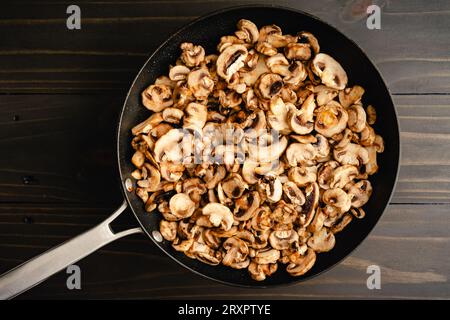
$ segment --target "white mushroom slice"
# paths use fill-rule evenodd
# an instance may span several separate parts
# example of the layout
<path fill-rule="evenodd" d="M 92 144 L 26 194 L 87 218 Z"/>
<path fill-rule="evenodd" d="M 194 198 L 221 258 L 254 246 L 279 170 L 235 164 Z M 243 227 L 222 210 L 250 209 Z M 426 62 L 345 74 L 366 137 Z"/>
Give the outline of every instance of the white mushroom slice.
<path fill-rule="evenodd" d="M 340 166 L 338 162 L 336 161 L 328 161 L 321 166 L 318 172 L 318 180 L 317 180 L 320 187 L 320 188 L 325 189 L 325 190 L 330 188 L 330 183 L 333 176 L 334 170 L 335 169 Z"/>
<path fill-rule="evenodd" d="M 273 73 L 279 74 L 280 75 L 284 77 L 284 76 L 288 76 L 290 74 L 289 67 L 289 62 L 283 54 L 279 53 L 266 59 L 266 65 L 270 70 Z"/>
<path fill-rule="evenodd" d="M 369 161 L 368 162 L 365 166 L 365 173 L 369 175 L 373 175 L 374 174 L 378 171 L 377 156 L 377 148 L 374 146 L 368 146 L 370 147 L 366 147 L 368 154 Z"/>
<path fill-rule="evenodd" d="M 323 53 L 318 53 L 314 58 L 312 62 L 312 71 L 318 76 L 319 76 L 323 84 L 331 88 L 339 90 L 343 90 L 346 86 L 348 81 L 347 75 L 345 71 L 342 67 L 335 59 L 328 55 Z"/>
<path fill-rule="evenodd" d="M 282 154 L 285 150 L 287 146 L 288 141 L 286 137 L 282 136 L 281 138 L 276 140 L 274 143 L 268 144 L 261 143 L 257 144 L 248 144 L 248 150 L 250 158 L 256 162 L 265 163 L 271 162 L 279 159 Z M 262 139 L 258 139 L 259 143 Z"/>
<path fill-rule="evenodd" d="M 323 85 L 319 85 L 319 86 L 314 87 L 314 93 L 316 96 L 316 101 L 319 106 L 322 106 L 333 100 L 338 94 L 338 90 L 330 88 L 327 87 Z"/>
<path fill-rule="evenodd" d="M 246 46 L 238 44 L 234 44 L 229 46 L 222 51 L 217 60 L 217 71 L 218 75 L 227 81 L 229 81 L 234 74 L 240 69 L 244 66 L 244 62 L 247 57 L 248 52 Z"/>
<path fill-rule="evenodd" d="M 204 59 L 205 55 L 205 51 L 203 47 L 199 45 L 194 46 L 192 43 L 182 43 L 180 47 L 182 50 L 181 59 L 187 67 L 195 67 L 200 65 L 200 64 Z"/>
<path fill-rule="evenodd" d="M 319 192 L 320 194 L 319 188 L 316 181 L 308 186 L 305 190 L 305 202 L 303 206 L 302 205 L 302 210 L 299 216 L 299 222 L 303 227 L 307 227 L 311 222 L 314 216 L 317 207 L 319 202 Z"/>
<path fill-rule="evenodd" d="M 229 208 L 224 205 L 217 203 L 208 203 L 202 210 L 203 215 L 208 216 L 210 221 L 215 227 L 219 227 L 223 230 L 226 231 L 230 230 L 233 224 L 234 220 L 233 215 Z"/>
<path fill-rule="evenodd" d="M 196 98 L 200 100 L 206 100 L 212 91 L 214 87 L 214 82 L 210 76 L 209 71 L 205 68 L 199 68 L 192 71 L 188 74 L 187 81 L 188 87 Z"/>
<path fill-rule="evenodd" d="M 328 231 L 326 228 L 322 228 L 321 230 L 316 233 L 309 239 L 307 243 L 310 248 L 319 253 L 322 252 L 327 252 L 331 250 L 334 246 L 335 244 L 335 238 L 333 233 Z"/>
<path fill-rule="evenodd" d="M 361 86 L 356 85 L 351 88 L 346 88 L 339 93 L 339 100 L 341 104 L 344 108 L 346 108 L 354 104 L 355 104 L 359 103 L 365 91 Z"/>
<path fill-rule="evenodd" d="M 286 157 L 290 166 L 295 167 L 299 164 L 308 164 L 315 158 L 317 154 L 317 149 L 311 144 L 293 143 L 289 145 L 286 151 Z"/>
<path fill-rule="evenodd" d="M 334 101 L 332 101 L 316 110 L 317 112 L 315 124 L 315 130 L 326 137 L 331 137 L 342 132 L 346 128 L 348 119 L 348 115 L 346 110 L 338 103 Z"/>
<path fill-rule="evenodd" d="M 297 34 L 298 38 L 298 42 L 301 43 L 309 44 L 314 53 L 314 54 L 318 54 L 320 51 L 320 46 L 318 41 L 316 37 L 311 33 L 306 31 L 302 31 Z"/>
<path fill-rule="evenodd" d="M 296 184 L 292 181 L 288 181 L 283 184 L 283 192 L 285 196 L 292 204 L 296 206 L 300 206 L 304 204 L 305 202 L 305 197 L 303 193 Z"/>
<path fill-rule="evenodd" d="M 249 250 L 246 242 L 234 236 L 229 238 L 223 243 L 223 247 L 225 250 L 225 254 L 223 257 L 222 263 L 226 266 L 229 266 L 233 268 L 240 269 L 245 268 L 249 265 L 250 261 L 248 257 Z"/>
<path fill-rule="evenodd" d="M 168 161 L 164 161 L 159 163 L 160 168 L 161 176 L 165 181 L 171 182 L 175 182 L 181 179 L 182 176 L 185 169 L 184 165 L 181 163 L 175 163 Z"/>
<path fill-rule="evenodd" d="M 270 72 L 263 58 L 260 56 L 256 65 L 255 68 L 248 72 L 246 72 L 241 75 L 242 77 L 242 81 L 246 86 L 251 87 L 253 86 L 262 74 Z"/>
<path fill-rule="evenodd" d="M 248 187 L 248 185 L 243 181 L 242 177 L 238 174 L 231 174 L 230 176 L 221 182 L 221 185 L 223 190 L 225 194 L 228 198 L 233 199 L 240 198 L 244 192 Z"/>
<path fill-rule="evenodd" d="M 240 221 L 245 221 L 251 219 L 255 214 L 260 205 L 260 197 L 258 191 L 249 192 L 244 195 L 240 198 L 236 200 L 236 209 L 234 210 L 234 214 L 235 220 Z"/>
<path fill-rule="evenodd" d="M 161 123 L 164 120 L 162 114 L 159 112 L 153 114 L 148 118 L 144 121 L 133 127 L 131 131 L 133 135 L 137 135 L 143 133 L 147 134 L 149 132 L 155 127 Z"/>
<path fill-rule="evenodd" d="M 289 126 L 287 117 L 290 109 L 292 108 L 296 110 L 295 106 L 291 104 L 285 104 L 281 98 L 278 97 L 270 101 L 270 110 L 267 116 L 267 120 L 271 127 L 273 129 L 278 131 L 282 134 L 288 134 L 291 130 L 290 126 Z"/>
<path fill-rule="evenodd" d="M 170 80 L 175 81 L 182 81 L 186 80 L 188 73 L 189 75 L 190 70 L 188 67 L 181 65 L 177 65 L 170 68 L 169 75 Z"/>
<path fill-rule="evenodd" d="M 352 186 L 348 191 L 348 194 L 351 199 L 351 205 L 356 208 L 362 207 L 365 203 L 366 204 L 370 197 L 372 193 L 372 186 L 369 180 L 362 180 Z"/>
<path fill-rule="evenodd" d="M 255 173 L 255 170 L 258 166 L 258 162 L 253 161 L 250 159 L 246 159 L 243 164 L 242 169 L 242 176 L 245 181 L 250 184 L 254 184 L 258 182 L 258 178 Z"/>
<path fill-rule="evenodd" d="M 366 114 L 363 107 L 360 105 L 356 104 L 351 106 L 347 108 L 348 118 L 348 126 L 351 131 L 359 133 L 360 132 L 366 127 Z"/>
<path fill-rule="evenodd" d="M 289 179 L 293 182 L 299 187 L 304 187 L 316 181 L 317 179 L 317 167 L 313 166 L 306 167 L 302 166 L 300 167 L 294 167 L 290 169 L 288 173 Z"/>
<path fill-rule="evenodd" d="M 293 60 L 309 60 L 311 57 L 311 50 L 309 45 L 308 44 L 300 43 L 290 43 L 284 48 L 284 52 L 287 58 Z"/>
<path fill-rule="evenodd" d="M 333 206 L 337 208 L 339 208 L 338 209 L 340 213 L 349 211 L 350 210 L 351 204 L 351 199 L 347 194 L 346 192 L 341 189 L 337 188 L 333 189 L 329 189 L 324 192 L 322 196 L 322 199 L 325 204 Z"/>
<path fill-rule="evenodd" d="M 207 108 L 205 105 L 193 102 L 188 104 L 185 110 L 185 115 L 183 123 L 183 129 L 191 129 L 196 131 L 200 133 L 205 125 L 207 120 Z"/>
<path fill-rule="evenodd" d="M 265 250 L 260 250 L 256 255 L 254 259 L 256 263 L 261 264 L 265 264 L 276 263 L 278 259 L 279 259 L 281 255 L 279 250 L 273 249 L 267 249 Z"/>
<path fill-rule="evenodd" d="M 342 165 L 334 170 L 331 175 L 329 182 L 329 187 L 332 188 L 342 188 L 358 176 L 358 168 L 352 165 Z"/>
<path fill-rule="evenodd" d="M 177 233 L 177 226 L 178 226 L 177 222 L 170 222 L 165 220 L 161 220 L 160 223 L 160 232 L 164 239 L 168 241 L 174 241 L 176 237 Z"/>
<path fill-rule="evenodd" d="M 165 109 L 164 109 L 162 113 L 162 117 L 165 122 L 176 124 L 179 124 L 184 114 L 183 111 L 177 108 L 174 108 L 170 107 Z"/>
<path fill-rule="evenodd" d="M 335 159 L 343 165 L 351 165 L 358 166 L 369 163 L 369 158 L 367 150 L 363 147 L 357 144 L 352 143 L 348 143 L 344 148 L 340 149 L 334 149 L 333 154 Z"/>
<path fill-rule="evenodd" d="M 314 124 L 313 120 L 314 112 L 316 106 L 313 93 L 306 98 L 306 99 L 303 103 L 301 108 L 302 109 L 298 110 L 291 108 L 289 112 L 288 118 L 289 124 L 291 128 L 295 133 L 303 135 L 310 133 L 314 128 Z"/>
<path fill-rule="evenodd" d="M 258 264 L 255 262 L 251 262 L 248 268 L 249 273 L 252 278 L 253 279 L 257 281 L 262 281 L 266 279 L 266 277 L 271 275 L 277 271 L 278 264 Z"/>
<path fill-rule="evenodd" d="M 263 73 L 258 79 L 255 84 L 254 89 L 256 94 L 260 99 L 265 100 L 269 100 L 273 98 L 279 94 L 283 86 L 283 81 L 280 75 L 273 73 Z"/>
<path fill-rule="evenodd" d="M 178 193 L 171 198 L 169 202 L 170 211 L 172 214 L 178 218 L 183 219 L 191 216 L 194 212 L 195 208 L 195 204 L 187 194 L 182 193 Z"/>
<path fill-rule="evenodd" d="M 286 270 L 290 275 L 295 276 L 300 276 L 304 274 L 310 270 L 313 266 L 315 263 L 316 259 L 316 255 L 314 251 L 315 250 L 310 249 L 309 248 L 304 256 L 300 256 L 297 260 L 291 263 L 287 266 Z"/>
<path fill-rule="evenodd" d="M 263 180 L 262 187 L 266 192 L 267 200 L 272 203 L 275 203 L 281 200 L 282 194 L 282 185 L 278 175 L 272 172 L 270 172 L 264 176 L 262 180 Z"/>
<path fill-rule="evenodd" d="M 290 248 L 293 243 L 298 242 L 298 235 L 296 231 L 292 229 L 290 230 L 286 230 L 274 231 L 270 234 L 269 239 L 269 241 L 271 245 L 274 249 L 281 250 L 285 250 Z"/>
<path fill-rule="evenodd" d="M 154 150 L 155 158 L 156 162 L 160 162 L 163 160 L 163 156 L 166 156 L 168 161 L 180 162 L 183 156 L 181 148 L 178 144 L 182 140 L 184 136 L 184 131 L 177 129 L 172 129 L 156 141 Z"/>
<path fill-rule="evenodd" d="M 151 85 L 142 92 L 141 96 L 143 105 L 148 109 L 155 112 L 159 112 L 169 106 L 173 105 L 172 95 L 172 91 L 170 87 L 165 85 Z"/>
<path fill-rule="evenodd" d="M 249 43 L 254 43 L 258 41 L 259 35 L 259 31 L 256 25 L 251 21 L 244 19 L 239 20 L 239 21 L 237 25 L 238 31 L 235 32 L 236 37 Z"/>

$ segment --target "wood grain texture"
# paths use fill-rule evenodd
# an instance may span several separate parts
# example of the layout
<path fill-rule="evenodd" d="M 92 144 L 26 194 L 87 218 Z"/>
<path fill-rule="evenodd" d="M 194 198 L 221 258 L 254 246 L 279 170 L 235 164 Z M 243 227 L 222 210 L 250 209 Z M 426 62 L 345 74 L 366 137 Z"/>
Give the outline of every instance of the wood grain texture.
<path fill-rule="evenodd" d="M 19 298 L 164 298 L 198 299 L 209 298 L 219 299 L 236 298 L 244 299 L 321 298 L 450 298 L 450 258 L 444 253 L 450 244 L 450 221 L 448 217 L 449 205 L 390 205 L 375 229 L 365 242 L 348 258 L 334 269 L 308 282 L 284 288 L 251 290 L 224 286 L 202 278 L 187 271 L 165 256 L 143 235 L 130 236 L 107 246 L 78 263 L 82 271 L 82 290 L 68 290 L 65 285 L 68 274 L 61 272 Z M 51 206 L 1 205 L 0 210 L 0 273 L 87 229 L 107 216 L 111 209 L 78 207 Z M 368 265 L 380 265 L 382 290 L 368 290 L 366 286 L 367 275 L 366 270 Z M 120 223 L 121 228 L 128 226 L 132 219 Z M 26 223 L 22 220 L 26 217 L 33 223 Z"/>
<path fill-rule="evenodd" d="M 115 155 L 115 137 L 118 114 L 121 108 L 123 100 L 123 95 L 97 94 L 91 95 L 21 95 L 2 96 L 0 100 L 0 149 L 9 151 L 0 158 L 0 202 L 42 202 L 119 204 L 121 197 Z M 402 145 L 401 169 L 398 183 L 392 203 L 450 203 L 450 128 L 448 124 L 450 117 L 450 95 L 429 95 L 411 96 L 394 97 L 400 120 Z M 32 178 L 27 185 L 27 177 Z"/>
<path fill-rule="evenodd" d="M 0 92 L 7 93 L 29 92 L 36 93 L 86 93 L 102 91 L 125 92 L 135 75 L 150 53 L 175 30 L 192 19 L 214 10 L 240 4 L 249 4 L 253 1 L 215 1 L 190 0 L 186 1 L 141 1 L 137 2 L 123 1 L 79 2 L 82 12 L 82 30 L 69 31 L 65 25 L 67 2 L 29 1 L 2 5 L 0 20 Z M 368 30 L 366 26 L 366 15 L 367 0 L 338 1 L 330 0 L 319 1 L 290 0 L 286 1 L 259 1 L 263 3 L 283 5 L 303 10 L 313 14 L 336 27 L 359 44 L 380 69 L 393 93 L 450 93 L 450 59 L 448 50 L 450 42 L 447 32 L 450 27 L 450 3 L 445 1 L 434 2 L 424 1 L 376 1 L 382 8 L 381 30 Z"/>

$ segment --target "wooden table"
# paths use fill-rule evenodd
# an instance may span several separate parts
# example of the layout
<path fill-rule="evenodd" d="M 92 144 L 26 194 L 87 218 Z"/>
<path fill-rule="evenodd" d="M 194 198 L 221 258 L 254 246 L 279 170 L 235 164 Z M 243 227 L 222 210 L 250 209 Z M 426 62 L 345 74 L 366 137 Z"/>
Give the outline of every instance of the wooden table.
<path fill-rule="evenodd" d="M 162 1 L 107 1 L 97 2 L 77 1 L 82 13 L 82 30 L 66 29 L 66 9 L 70 1 L 17 1 L 0 7 L 0 273 L 100 223 L 122 200 L 116 168 L 114 140 L 118 114 L 130 83 L 149 54 L 178 27 L 207 12 L 248 1 L 166 0 Z M 369 0 L 309 1 L 289 0 L 272 2 L 305 10 L 332 24 L 359 44 L 380 69 L 393 95 L 401 123 L 402 155 L 400 177 L 390 206 L 372 234 L 353 254 L 332 271 L 305 283 L 286 288 L 255 290 L 233 288 L 214 283 L 188 272 L 161 254 L 144 235 L 130 236 L 107 246 L 78 263 L 82 271 L 82 290 L 68 290 L 66 286 L 67 275 L 64 270 L 19 298 L 252 298 L 450 298 L 450 5 L 449 1 L 391 0 L 375 1 L 382 9 L 380 30 L 367 30 L 364 12 Z M 366 267 L 373 264 L 381 266 L 381 290 L 368 290 Z M 117 223 L 122 228 L 136 224 L 129 213 Z"/>

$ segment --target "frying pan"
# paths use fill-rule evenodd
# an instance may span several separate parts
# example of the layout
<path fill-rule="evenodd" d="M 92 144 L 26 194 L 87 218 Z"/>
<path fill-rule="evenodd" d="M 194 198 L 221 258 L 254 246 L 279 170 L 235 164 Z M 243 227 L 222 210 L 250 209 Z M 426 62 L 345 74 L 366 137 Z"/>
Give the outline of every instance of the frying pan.
<path fill-rule="evenodd" d="M 110 242 L 130 234 L 145 233 L 166 254 L 178 263 L 192 271 L 205 277 L 226 284 L 251 287 L 267 287 L 303 281 L 313 277 L 329 269 L 347 256 L 360 244 L 373 228 L 381 216 L 390 199 L 397 178 L 399 161 L 400 147 L 398 122 L 394 106 L 388 90 L 378 71 L 361 49 L 352 41 L 337 30 L 319 19 L 301 11 L 275 6 L 241 6 L 218 11 L 198 19 L 190 23 L 175 33 L 152 54 L 138 74 L 131 87 L 123 107 L 118 126 L 117 151 L 121 182 L 125 199 L 121 206 L 107 219 L 99 225 L 71 240 L 36 257 L 6 273 L 0 279 L 0 298 L 11 298 L 41 282 L 53 274 L 72 264 Z M 285 33 L 296 33 L 303 30 L 311 31 L 319 40 L 322 52 L 331 54 L 344 68 L 348 73 L 349 85 L 358 84 L 365 88 L 364 103 L 376 106 L 378 120 L 374 127 L 385 139 L 385 152 L 378 156 L 379 172 L 371 178 L 373 193 L 369 201 L 365 206 L 366 216 L 363 220 L 354 221 L 342 232 L 336 235 L 336 245 L 332 251 L 320 254 L 314 267 L 302 277 L 292 277 L 282 267 L 272 276 L 262 282 L 253 281 L 245 270 L 236 270 L 223 266 L 211 266 L 190 258 L 172 249 L 170 243 L 165 241 L 159 242 L 154 232 L 158 230 L 160 215 L 146 213 L 140 199 L 134 194 L 126 191 L 125 182 L 134 168 L 130 162 L 133 151 L 130 144 L 132 138 L 131 128 L 148 117 L 148 110 L 141 105 L 140 93 L 160 75 L 168 73 L 168 66 L 174 63 L 180 54 L 179 44 L 186 41 L 202 45 L 208 53 L 215 52 L 215 46 L 221 36 L 234 33 L 237 23 L 242 17 L 251 20 L 257 25 L 278 24 Z M 110 223 L 129 206 L 141 226 L 117 233 L 111 230 Z"/>

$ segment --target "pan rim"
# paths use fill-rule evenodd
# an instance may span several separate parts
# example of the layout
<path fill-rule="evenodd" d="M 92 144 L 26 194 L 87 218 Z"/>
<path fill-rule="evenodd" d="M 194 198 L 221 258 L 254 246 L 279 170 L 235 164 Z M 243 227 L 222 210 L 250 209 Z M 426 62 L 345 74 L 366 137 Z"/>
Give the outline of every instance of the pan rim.
<path fill-rule="evenodd" d="M 271 4 L 250 4 L 244 5 L 232 6 L 212 11 L 189 22 L 178 29 L 173 33 L 152 52 L 139 70 L 130 87 L 126 95 L 119 118 L 119 122 L 116 133 L 116 152 L 122 193 L 140 226 L 153 243 L 166 255 L 183 267 L 195 274 L 218 283 L 224 284 L 229 286 L 253 289 L 257 288 L 264 289 L 271 288 L 288 287 L 310 280 L 331 270 L 348 258 L 367 238 L 373 231 L 377 225 L 391 202 L 398 180 L 402 150 L 400 134 L 400 126 L 397 111 L 390 91 L 383 76 L 378 68 L 361 47 L 353 40 L 333 26 L 314 15 L 299 9 L 283 6 Z M 386 204 L 373 224 L 358 243 L 346 254 L 341 258 L 315 274 L 304 277 L 292 277 L 292 281 L 278 284 L 267 284 L 265 285 L 255 281 L 255 285 L 231 282 L 215 278 L 194 269 L 180 261 L 159 244 L 151 235 L 135 211 L 132 205 L 127 192 L 124 187 L 124 178 L 120 156 L 120 133 L 127 103 L 132 90 L 147 65 L 160 50 L 175 37 L 200 21 L 231 11 L 242 9 L 250 9 L 253 8 L 261 8 L 268 9 L 272 8 L 294 12 L 316 20 L 332 29 L 336 32 L 340 34 L 354 46 L 354 48 L 360 51 L 375 70 L 380 78 L 383 86 L 393 107 L 393 114 L 395 121 L 398 140 L 398 150 L 393 150 L 398 152 L 396 159 L 395 174 L 392 185 Z"/>

